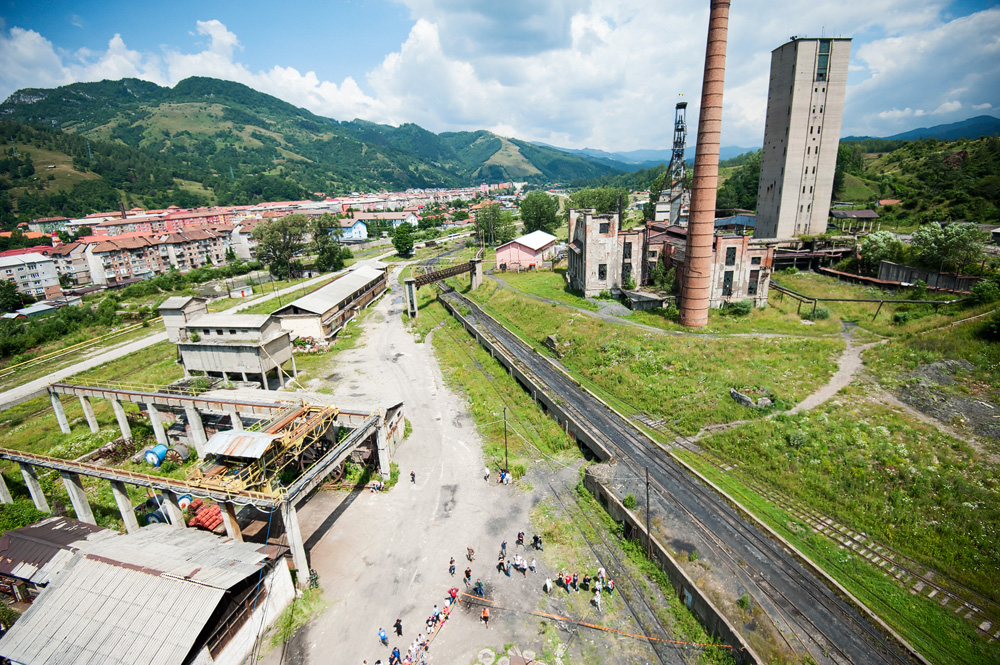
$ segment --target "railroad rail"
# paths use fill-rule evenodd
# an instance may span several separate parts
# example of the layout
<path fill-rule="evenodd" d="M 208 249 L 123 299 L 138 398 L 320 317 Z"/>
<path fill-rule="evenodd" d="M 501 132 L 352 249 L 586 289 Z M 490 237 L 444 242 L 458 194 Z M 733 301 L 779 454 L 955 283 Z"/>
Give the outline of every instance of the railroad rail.
<path fill-rule="evenodd" d="M 488 336 L 508 354 L 519 370 L 558 396 L 560 407 L 588 426 L 590 435 L 637 475 L 648 466 L 661 508 L 671 517 L 694 526 L 708 547 L 718 552 L 735 570 L 742 570 L 741 579 L 760 591 L 760 595 L 770 600 L 780 618 L 814 646 L 802 645 L 818 660 L 828 659 L 835 662 L 910 663 L 921 659 L 901 647 L 898 636 L 887 636 L 888 630 L 877 628 L 797 560 L 777 542 L 765 536 L 716 493 L 696 480 L 672 458 L 665 456 L 658 446 L 643 433 L 589 394 L 552 362 L 540 356 L 508 330 L 486 314 L 474 303 L 454 292 L 439 296 L 453 306 L 459 304 L 471 311 L 464 318 L 482 336 Z"/>

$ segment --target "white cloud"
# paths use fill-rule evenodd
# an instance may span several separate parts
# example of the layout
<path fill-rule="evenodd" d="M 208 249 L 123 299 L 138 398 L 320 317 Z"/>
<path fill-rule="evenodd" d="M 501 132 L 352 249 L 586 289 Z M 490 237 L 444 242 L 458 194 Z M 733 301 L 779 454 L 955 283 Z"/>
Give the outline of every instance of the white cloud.
<path fill-rule="evenodd" d="M 993 107 L 991 103 L 983 103 L 979 104 L 975 104 L 971 106 L 975 110 L 985 110 L 989 109 Z"/>
<path fill-rule="evenodd" d="M 37 32 L 16 28 L 0 33 L 0 62 L 13 64 L 0 70 L 0 96 L 20 87 L 49 87 L 73 81 L 134 76 L 170 86 L 195 74 L 237 81 L 323 115 L 344 119 L 360 118 L 395 124 L 413 121 L 435 132 L 491 128 L 498 133 L 567 146 L 621 150 L 668 147 L 671 141 L 674 102 L 684 92 L 692 144 L 697 124 L 708 10 L 703 2 L 684 0 L 665 7 L 654 0 L 513 0 L 505 4 L 480 0 L 396 0 L 408 8 L 414 23 L 404 41 L 369 72 L 357 72 L 337 83 L 280 63 L 257 71 L 240 61 L 244 48 L 237 35 L 219 20 L 197 21 L 194 33 L 205 41 L 190 53 L 167 47 L 160 53 L 131 50 L 117 34 L 103 51 L 61 52 Z M 924 115 L 936 114 L 945 122 L 964 111 L 992 108 L 979 102 L 1000 87 L 1000 9 L 993 8 L 949 22 L 942 18 L 949 0 L 845 0 L 841 3 L 804 5 L 795 0 L 733 4 L 730 21 L 722 143 L 754 147 L 762 141 L 771 51 L 792 35 L 855 35 L 843 133 L 883 135 L 897 132 Z"/>

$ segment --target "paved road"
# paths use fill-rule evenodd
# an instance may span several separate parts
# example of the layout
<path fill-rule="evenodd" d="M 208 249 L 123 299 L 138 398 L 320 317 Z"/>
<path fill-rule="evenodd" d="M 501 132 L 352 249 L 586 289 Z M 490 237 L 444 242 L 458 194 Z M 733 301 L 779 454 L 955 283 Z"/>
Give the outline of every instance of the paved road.
<path fill-rule="evenodd" d="M 108 350 L 53 372 L 41 378 L 34 380 L 0 393 L 0 412 L 42 394 L 50 383 L 61 381 L 68 377 L 130 354 L 167 339 L 165 331 L 113 347 Z M 276 293 L 268 293 L 225 310 L 224 313 L 237 313 L 241 310 L 280 295 L 286 295 L 309 285 L 317 283 L 329 277 L 329 273 L 280 290 Z M 390 252 L 377 258 L 382 258 L 395 252 Z"/>
<path fill-rule="evenodd" d="M 764 536 L 712 491 L 699 483 L 670 458 L 666 456 L 633 426 L 602 405 L 511 333 L 488 317 L 482 316 L 470 301 L 453 292 L 445 296 L 471 307 L 470 321 L 499 341 L 520 364 L 539 379 L 598 436 L 617 458 L 630 465 L 637 476 L 648 466 L 661 505 L 669 512 L 667 521 L 696 523 L 703 534 L 702 552 L 717 551 L 721 557 L 731 559 L 749 574 L 745 581 L 756 586 L 753 594 L 766 610 L 769 605 L 777 616 L 776 623 L 787 625 L 807 644 L 817 662 L 910 663 L 910 658 L 893 642 L 887 639 L 856 611 L 835 595 L 814 575 L 802 566 L 776 542 Z"/>

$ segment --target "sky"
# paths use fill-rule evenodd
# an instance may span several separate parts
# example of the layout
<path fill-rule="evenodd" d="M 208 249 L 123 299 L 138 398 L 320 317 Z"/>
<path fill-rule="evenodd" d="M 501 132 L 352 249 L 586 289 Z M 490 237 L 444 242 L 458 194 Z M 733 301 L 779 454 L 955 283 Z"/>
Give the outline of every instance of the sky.
<path fill-rule="evenodd" d="M 498 134 L 570 148 L 595 148 L 613 152 L 670 147 L 675 101 L 689 101 L 688 125 L 696 127 L 709 9 L 708 0 L 333 0 L 326 2 L 234 0 L 175 0 L 165 3 L 107 0 L 0 0 L 0 99 L 23 87 L 49 88 L 73 82 L 136 77 L 171 86 L 194 74 L 237 81 L 319 114 L 341 120 L 362 119 L 395 125 L 412 122 L 436 132 L 487 129 Z M 840 0 L 809 4 L 797 0 L 733 0 L 730 17 L 722 145 L 752 147 L 762 145 L 771 51 L 792 37 L 853 37 L 842 135 L 886 136 L 918 127 L 947 123 L 982 114 L 1000 115 L 1000 4 L 975 0 Z"/>

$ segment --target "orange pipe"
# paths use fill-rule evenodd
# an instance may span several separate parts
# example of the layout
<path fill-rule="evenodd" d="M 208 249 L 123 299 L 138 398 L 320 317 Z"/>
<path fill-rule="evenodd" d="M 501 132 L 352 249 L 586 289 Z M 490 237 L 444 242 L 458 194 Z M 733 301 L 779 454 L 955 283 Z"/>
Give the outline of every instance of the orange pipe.
<path fill-rule="evenodd" d="M 712 0 L 706 52 L 691 200 L 680 308 L 680 323 L 689 327 L 701 327 L 707 324 L 712 274 L 714 227 L 718 177 L 718 171 L 729 8 L 730 0 Z"/>

